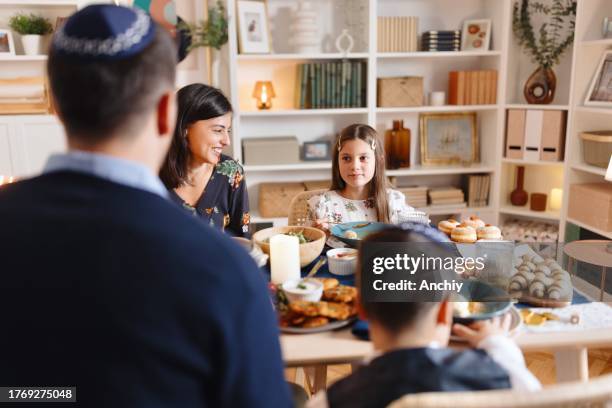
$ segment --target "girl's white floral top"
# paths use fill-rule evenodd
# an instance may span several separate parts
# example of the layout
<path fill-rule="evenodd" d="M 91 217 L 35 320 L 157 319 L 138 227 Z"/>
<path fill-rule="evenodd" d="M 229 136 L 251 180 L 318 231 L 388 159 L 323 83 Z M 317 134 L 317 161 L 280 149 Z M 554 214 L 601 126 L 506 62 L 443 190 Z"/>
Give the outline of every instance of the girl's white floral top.
<path fill-rule="evenodd" d="M 365 200 L 352 200 L 342 197 L 337 191 L 331 190 L 322 194 L 311 197 L 308 201 L 308 212 L 309 224 L 312 225 L 315 220 L 325 220 L 331 223 L 340 223 L 360 221 L 378 221 L 376 212 L 374 208 L 374 201 L 372 198 Z M 417 211 L 412 207 L 407 205 L 404 194 L 398 191 L 391 189 L 387 190 L 389 210 L 389 219 L 392 224 L 397 224 L 408 220 L 416 215 Z"/>

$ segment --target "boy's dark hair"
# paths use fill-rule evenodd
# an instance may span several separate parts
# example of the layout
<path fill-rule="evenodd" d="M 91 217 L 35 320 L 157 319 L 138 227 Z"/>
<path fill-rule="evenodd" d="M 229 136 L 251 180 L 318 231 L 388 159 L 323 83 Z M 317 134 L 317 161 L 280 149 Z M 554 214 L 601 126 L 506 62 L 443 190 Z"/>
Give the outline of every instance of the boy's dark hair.
<path fill-rule="evenodd" d="M 56 54 L 52 46 L 49 55 L 47 68 L 53 100 L 60 114 L 68 135 L 87 143 L 96 143 L 106 140 L 118 132 L 129 134 L 137 132 L 143 124 L 142 118 L 154 109 L 161 95 L 174 88 L 177 52 L 174 44 L 164 29 L 156 26 L 154 39 L 143 51 L 134 56 L 119 60 L 87 62 Z"/>
<path fill-rule="evenodd" d="M 375 321 L 391 333 L 398 333 L 408 327 L 412 326 L 420 320 L 425 313 L 429 311 L 439 303 L 435 302 L 367 302 L 361 299 L 361 304 L 369 320 Z M 432 249 L 427 256 L 455 257 L 458 254 L 450 249 L 452 244 L 438 241 L 425 234 L 414 231 L 409 228 L 392 227 L 369 235 L 363 240 L 363 243 L 372 242 L 401 243 L 416 243 L 421 250 L 425 247 Z M 358 272 L 360 276 L 364 271 L 360 268 Z M 360 283 L 361 279 L 358 275 L 358 280 Z"/>
<path fill-rule="evenodd" d="M 182 88 L 177 92 L 178 106 L 177 121 L 172 142 L 169 150 L 160 172 L 160 177 L 166 188 L 173 189 L 183 184 L 187 181 L 189 167 L 190 153 L 187 137 L 187 130 L 194 122 L 215 118 L 232 112 L 232 105 L 225 95 L 218 89 L 201 83 L 193 83 Z"/>

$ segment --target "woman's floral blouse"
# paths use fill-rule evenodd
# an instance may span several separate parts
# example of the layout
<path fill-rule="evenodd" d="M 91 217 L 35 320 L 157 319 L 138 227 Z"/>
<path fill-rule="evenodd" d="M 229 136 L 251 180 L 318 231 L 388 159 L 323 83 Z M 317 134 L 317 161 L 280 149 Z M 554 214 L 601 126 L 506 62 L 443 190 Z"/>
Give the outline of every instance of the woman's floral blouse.
<path fill-rule="evenodd" d="M 242 167 L 239 163 L 227 156 L 222 155 L 221 160 L 217 165 L 206 186 L 195 206 L 188 205 L 178 196 L 174 190 L 170 191 L 170 195 L 173 200 L 195 215 L 203 218 L 209 225 L 228 232 L 235 236 L 248 237 L 250 221 L 248 195 Z"/>
<path fill-rule="evenodd" d="M 311 197 L 308 201 L 308 216 L 311 226 L 315 220 L 325 220 L 331 223 L 340 223 L 362 221 L 378 221 L 377 215 L 374 206 L 374 202 L 372 198 L 365 200 L 351 200 L 343 197 L 336 191 L 331 190 L 322 194 Z M 391 223 L 396 224 L 408 219 L 416 211 L 411 206 L 407 205 L 404 194 L 398 191 L 391 189 L 387 189 L 387 195 L 389 206 L 389 218 Z"/>

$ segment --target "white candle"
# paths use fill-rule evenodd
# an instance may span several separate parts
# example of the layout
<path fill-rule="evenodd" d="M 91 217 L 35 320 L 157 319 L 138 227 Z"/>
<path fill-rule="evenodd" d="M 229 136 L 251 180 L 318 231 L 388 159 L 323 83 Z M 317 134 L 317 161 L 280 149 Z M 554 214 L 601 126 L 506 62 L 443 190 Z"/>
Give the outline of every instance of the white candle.
<path fill-rule="evenodd" d="M 278 284 L 282 283 L 288 280 L 300 278 L 300 266 L 299 243 L 298 237 L 279 234 L 270 238 L 270 253 L 271 279 L 273 283 Z"/>
<path fill-rule="evenodd" d="M 549 204 L 551 210 L 556 211 L 560 210 L 562 203 L 562 193 L 563 195 L 562 189 L 558 188 L 552 188 L 550 194 L 550 200 Z"/>

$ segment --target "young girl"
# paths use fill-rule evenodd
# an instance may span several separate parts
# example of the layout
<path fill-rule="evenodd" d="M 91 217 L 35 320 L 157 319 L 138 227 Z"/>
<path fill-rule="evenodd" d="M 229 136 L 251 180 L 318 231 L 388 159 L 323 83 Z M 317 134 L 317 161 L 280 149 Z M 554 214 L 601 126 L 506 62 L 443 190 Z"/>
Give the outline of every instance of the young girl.
<path fill-rule="evenodd" d="M 401 192 L 387 188 L 383 147 L 378 140 L 377 133 L 372 127 L 362 124 L 353 124 L 343 129 L 338 136 L 333 147 L 332 172 L 332 184 L 330 190 L 320 195 L 314 196 L 308 201 L 310 224 L 327 231 L 331 224 L 358 221 L 376 221 L 395 224 L 409 220 L 414 221 L 420 219 L 427 222 L 427 217 L 406 204 L 405 197 Z"/>

